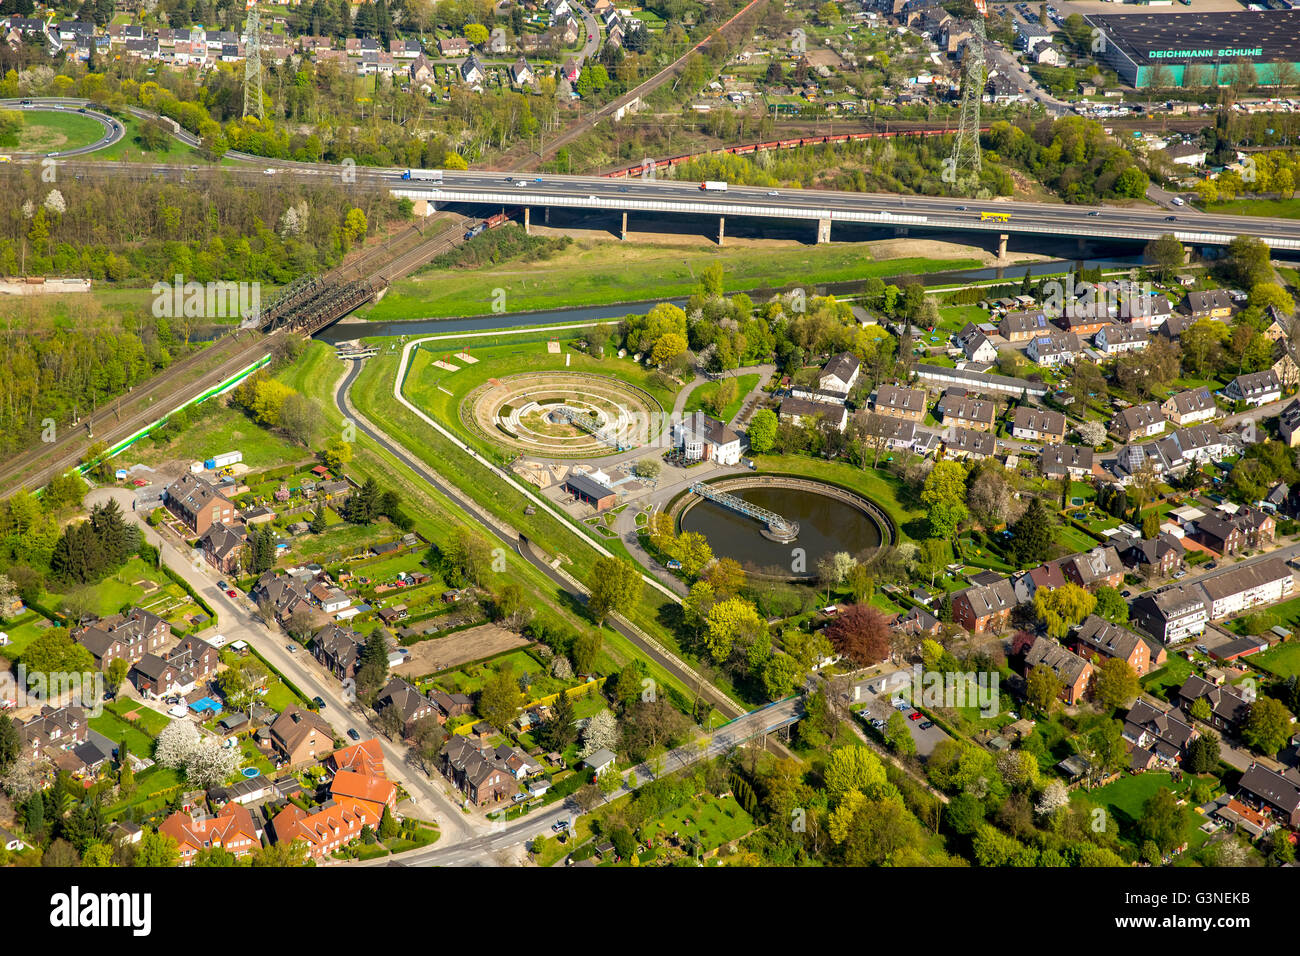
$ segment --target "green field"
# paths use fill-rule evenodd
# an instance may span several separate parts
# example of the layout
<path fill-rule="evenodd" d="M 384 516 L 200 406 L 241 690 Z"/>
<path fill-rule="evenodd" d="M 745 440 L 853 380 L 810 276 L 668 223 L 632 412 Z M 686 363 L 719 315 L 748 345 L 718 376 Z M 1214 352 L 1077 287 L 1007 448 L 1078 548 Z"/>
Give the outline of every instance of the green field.
<path fill-rule="evenodd" d="M 1145 691 L 1155 696 L 1168 700 L 1193 672 L 1193 664 L 1181 655 L 1170 654 L 1165 665 L 1142 678 L 1141 685 Z"/>
<path fill-rule="evenodd" d="M 1114 817 L 1120 828 L 1121 839 L 1136 845 L 1140 842 L 1135 826 L 1142 816 L 1144 803 L 1163 787 L 1181 796 L 1190 784 L 1187 777 L 1177 784 L 1173 783 L 1169 773 L 1150 771 L 1145 773 L 1122 777 L 1115 782 L 1091 791 L 1075 790 L 1071 799 L 1083 799 L 1107 809 L 1108 815 Z M 1197 845 L 1202 817 L 1185 807 L 1185 835 L 1188 842 Z"/>
<path fill-rule="evenodd" d="M 1216 203 L 1202 207 L 1207 212 L 1219 214 L 1244 215 L 1274 218 L 1300 219 L 1300 197 L 1290 199 L 1241 199 Z"/>
<path fill-rule="evenodd" d="M 142 439 L 122 453 L 119 459 L 123 467 L 137 463 L 153 467 L 171 460 L 203 460 L 220 453 L 237 450 L 243 454 L 243 462 L 251 469 L 266 468 L 311 457 L 309 451 L 259 427 L 240 412 L 225 405 L 223 399 L 212 399 L 193 412 L 194 422 L 170 440 L 159 443 L 150 438 Z"/>
<path fill-rule="evenodd" d="M 729 422 L 738 413 L 750 391 L 757 386 L 761 378 L 760 374 L 746 374 L 733 379 L 737 384 L 736 397 L 725 406 L 718 418 L 724 422 Z M 690 413 L 703 408 L 705 404 L 717 394 L 724 380 L 706 382 L 695 387 L 690 394 L 684 406 L 684 413 Z"/>
<path fill-rule="evenodd" d="M 75 111 L 49 110 L 22 110 L 16 112 L 22 117 L 23 125 L 14 142 L 2 145 L 16 152 L 43 154 L 78 149 L 90 145 L 103 138 L 105 129 L 98 121 Z"/>
<path fill-rule="evenodd" d="M 95 585 L 89 585 L 86 590 L 92 597 L 92 612 L 101 617 L 115 614 L 131 606 L 138 605 L 159 615 L 181 628 L 186 626 L 181 619 L 183 614 L 201 610 L 181 587 L 170 580 L 163 572 L 151 567 L 138 557 L 132 557 L 124 566 Z M 48 592 L 42 595 L 42 605 L 58 612 L 67 594 L 58 592 Z"/>
<path fill-rule="evenodd" d="M 196 164 L 204 163 L 197 151 L 174 138 L 169 137 L 166 150 L 152 151 L 144 150 L 140 142 L 140 130 L 143 125 L 142 121 L 133 116 L 127 115 L 116 117 L 125 127 L 124 136 L 117 142 L 110 146 L 93 154 L 95 161 L 108 160 L 122 162 L 167 163 L 190 162 Z"/>
<path fill-rule="evenodd" d="M 724 265 L 724 291 L 733 292 L 759 288 L 919 274 L 979 267 L 978 259 L 914 259 L 873 260 L 869 244 L 786 245 L 777 253 L 758 253 L 752 248 L 703 248 L 581 239 L 553 257 L 538 262 L 507 262 L 491 268 L 471 270 L 443 269 L 396 282 L 381 301 L 359 315 L 372 321 L 394 321 L 492 313 L 498 289 L 504 290 L 507 311 L 514 312 L 685 297 L 697 291 L 704 268 L 716 261 Z"/>
<path fill-rule="evenodd" d="M 1247 659 L 1250 664 L 1284 679 L 1296 675 L 1300 675 L 1300 643 L 1293 640 L 1278 645 L 1269 650 L 1253 656 Z"/>

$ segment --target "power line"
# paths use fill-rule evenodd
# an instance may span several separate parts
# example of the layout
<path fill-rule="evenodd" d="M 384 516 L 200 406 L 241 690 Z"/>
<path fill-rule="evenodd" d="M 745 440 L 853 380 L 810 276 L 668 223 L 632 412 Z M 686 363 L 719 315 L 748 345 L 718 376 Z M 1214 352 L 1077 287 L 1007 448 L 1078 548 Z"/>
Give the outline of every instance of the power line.
<path fill-rule="evenodd" d="M 248 11 L 247 28 L 246 53 L 244 71 L 244 91 L 243 116 L 255 115 L 260 119 L 265 119 L 264 111 L 260 49 L 260 17 L 255 3 Z"/>

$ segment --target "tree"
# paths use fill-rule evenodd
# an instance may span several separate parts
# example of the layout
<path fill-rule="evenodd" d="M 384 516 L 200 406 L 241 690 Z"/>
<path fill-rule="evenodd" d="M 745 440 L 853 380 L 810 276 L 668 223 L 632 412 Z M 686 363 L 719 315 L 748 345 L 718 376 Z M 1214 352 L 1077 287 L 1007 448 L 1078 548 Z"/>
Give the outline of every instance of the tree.
<path fill-rule="evenodd" d="M 884 613 L 874 606 L 863 604 L 853 604 L 843 609 L 826 628 L 827 636 L 835 650 L 849 659 L 857 666 L 867 666 L 877 663 L 889 655 L 891 644 L 890 628 Z"/>
<path fill-rule="evenodd" d="M 925 480 L 921 494 L 921 501 L 927 505 L 930 527 L 930 538 L 950 539 L 955 533 L 959 524 L 967 517 L 966 496 L 966 468 L 958 462 L 945 460 L 936 463 L 931 469 Z"/>
<path fill-rule="evenodd" d="M 1259 697 L 1251 706 L 1240 731 L 1241 739 L 1261 754 L 1273 756 L 1285 746 L 1292 733 L 1291 726 L 1292 715 L 1280 701 L 1270 697 Z"/>
<path fill-rule="evenodd" d="M 351 444 L 338 436 L 334 436 L 327 442 L 323 454 L 324 463 L 336 475 L 342 473 L 348 463 L 352 460 L 353 452 Z"/>
<path fill-rule="evenodd" d="M 5 773 L 16 761 L 21 748 L 21 738 L 10 717 L 5 714 L 0 714 L 0 774 Z"/>
<path fill-rule="evenodd" d="M 1043 665 L 1038 665 L 1031 670 L 1026 679 L 1026 699 L 1035 709 L 1042 713 L 1049 713 L 1063 690 L 1062 682 L 1052 669 Z"/>
<path fill-rule="evenodd" d="M 767 659 L 763 668 L 763 684 L 769 700 L 779 700 L 791 694 L 797 686 L 802 672 L 799 662 L 787 653 L 773 653 Z"/>
<path fill-rule="evenodd" d="M 1096 602 L 1095 613 L 1112 623 L 1122 625 L 1127 623 L 1129 619 L 1129 606 L 1119 590 L 1109 585 L 1103 585 L 1098 587 L 1095 593 Z"/>
<path fill-rule="evenodd" d="M 762 409 L 754 413 L 749 422 L 748 431 L 749 451 L 754 454 L 760 454 L 770 451 L 773 447 L 777 432 L 778 420 L 776 413 L 769 409 Z"/>
<path fill-rule="evenodd" d="M 542 727 L 538 733 L 538 742 L 549 751 L 562 752 L 573 743 L 577 736 L 577 729 L 574 724 L 576 718 L 572 701 L 567 693 L 561 692 L 551 710 L 551 717 Z"/>
<path fill-rule="evenodd" d="M 688 350 L 688 343 L 685 335 L 674 331 L 665 333 L 655 343 L 651 351 L 650 359 L 653 364 L 661 367 Z"/>
<path fill-rule="evenodd" d="M 705 644 L 715 662 L 722 663 L 730 657 L 738 645 L 746 650 L 752 642 L 766 633 L 767 625 L 752 603 L 742 598 L 733 597 L 718 601 L 708 610 L 705 627 Z"/>
<path fill-rule="evenodd" d="M 1162 787 L 1144 803 L 1141 816 L 1138 822 L 1139 835 L 1155 844 L 1162 853 L 1167 855 L 1185 842 L 1185 811 L 1178 803 L 1174 794 L 1167 787 Z"/>
<path fill-rule="evenodd" d="M 1076 430 L 1082 443 L 1095 448 L 1106 441 L 1106 426 L 1100 421 L 1087 421 L 1080 424 Z"/>
<path fill-rule="evenodd" d="M 476 708 L 479 715 L 498 730 L 506 731 L 515 720 L 518 710 L 524 703 L 524 697 L 510 667 L 501 665 L 486 681 L 479 695 Z"/>
<path fill-rule="evenodd" d="M 1097 598 L 1085 589 L 1073 583 L 1067 583 L 1055 588 L 1038 588 L 1034 595 L 1034 605 L 1038 620 L 1045 624 L 1048 636 L 1059 639 L 1064 638 L 1072 627 L 1093 612 L 1097 604 Z"/>
<path fill-rule="evenodd" d="M 1183 765 L 1189 772 L 1198 774 L 1212 772 L 1218 765 L 1220 758 L 1220 742 L 1218 736 L 1207 730 L 1187 745 L 1186 753 Z"/>
<path fill-rule="evenodd" d="M 853 790 L 870 797 L 888 784 L 885 769 L 878 757 L 867 746 L 852 745 L 835 749 L 828 759 L 824 773 L 825 790 L 832 803 L 837 803 Z"/>
<path fill-rule="evenodd" d="M 1208 701 L 1205 697 L 1198 697 L 1193 703 L 1190 709 L 1190 716 L 1194 719 L 1199 721 L 1208 723 L 1212 720 L 1213 716 L 1212 710 Z"/>
<path fill-rule="evenodd" d="M 615 557 L 600 557 L 595 563 L 589 587 L 588 611 L 598 625 L 602 625 L 611 612 L 626 612 L 639 600 L 643 587 L 643 580 L 637 566 L 629 560 Z"/>
<path fill-rule="evenodd" d="M 572 648 L 573 664 L 579 674 L 590 674 L 594 672 L 597 658 L 603 645 L 603 638 L 599 632 L 592 631 L 581 634 L 575 639 Z"/>
<path fill-rule="evenodd" d="M 1011 526 L 1012 536 L 1010 550 L 1017 563 L 1022 567 L 1040 564 L 1045 560 L 1050 552 L 1054 539 L 1054 520 L 1040 498 L 1035 497 L 1030 502 L 1024 514 Z"/>
<path fill-rule="evenodd" d="M 1131 666 L 1123 658 L 1108 658 L 1096 669 L 1093 690 L 1094 698 L 1106 707 L 1120 707 L 1130 705 L 1136 698 L 1140 691 L 1138 676 Z"/>
<path fill-rule="evenodd" d="M 154 830 L 146 829 L 137 844 L 134 865 L 138 867 L 173 868 L 179 864 L 179 849 L 175 840 Z"/>
<path fill-rule="evenodd" d="M 579 752 L 579 758 L 584 759 L 600 749 L 615 750 L 619 736 L 618 722 L 614 714 L 606 709 L 598 712 L 589 719 L 582 735 L 582 746 Z"/>
<path fill-rule="evenodd" d="M 1060 780 L 1052 780 L 1044 788 L 1035 807 L 1035 811 L 1043 818 L 1050 819 L 1069 805 L 1069 791 Z"/>
<path fill-rule="evenodd" d="M 883 732 L 886 744 L 896 753 L 904 757 L 916 755 L 917 750 L 915 739 L 910 731 L 908 719 L 899 710 L 893 710 Z"/>
<path fill-rule="evenodd" d="M 1184 265 L 1186 253 L 1183 244 L 1172 234 L 1166 233 L 1147 244 L 1144 251 L 1145 258 L 1162 280 L 1168 280 Z"/>

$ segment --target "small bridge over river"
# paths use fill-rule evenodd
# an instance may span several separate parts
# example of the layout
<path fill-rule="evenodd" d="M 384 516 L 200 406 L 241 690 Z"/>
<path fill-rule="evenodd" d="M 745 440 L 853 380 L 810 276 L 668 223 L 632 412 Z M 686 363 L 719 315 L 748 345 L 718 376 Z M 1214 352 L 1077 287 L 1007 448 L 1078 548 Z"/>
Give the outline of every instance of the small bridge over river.
<path fill-rule="evenodd" d="M 697 482 L 691 486 L 690 490 L 704 498 L 743 515 L 753 518 L 766 526 L 762 533 L 771 540 L 783 543 L 793 542 L 797 538 L 799 531 L 799 524 L 772 511 L 747 501 L 735 495 L 716 489 L 702 482 Z"/>

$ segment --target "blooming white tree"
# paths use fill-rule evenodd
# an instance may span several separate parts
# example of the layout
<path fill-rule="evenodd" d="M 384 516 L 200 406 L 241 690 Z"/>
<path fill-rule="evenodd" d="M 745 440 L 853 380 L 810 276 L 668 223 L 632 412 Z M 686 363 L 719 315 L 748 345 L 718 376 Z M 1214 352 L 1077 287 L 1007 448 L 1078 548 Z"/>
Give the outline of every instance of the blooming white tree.
<path fill-rule="evenodd" d="M 606 709 L 599 712 L 590 719 L 583 732 L 583 746 L 579 753 L 579 758 L 584 759 L 602 748 L 613 750 L 618 740 L 618 727 L 616 718 L 610 710 Z"/>
<path fill-rule="evenodd" d="M 185 763 L 185 778 L 193 785 L 206 790 L 220 785 L 240 768 L 240 753 L 234 748 L 223 748 L 215 738 L 205 738 L 196 741 L 190 750 Z"/>
<path fill-rule="evenodd" d="M 198 731 L 194 724 L 187 720 L 174 720 L 163 729 L 157 737 L 154 755 L 155 762 L 172 769 L 179 769 L 184 766 L 191 750 L 198 740 Z"/>
<path fill-rule="evenodd" d="M 561 680 L 570 680 L 573 676 L 573 672 L 572 665 L 566 656 L 557 656 L 552 663 L 551 671 L 554 677 Z"/>
<path fill-rule="evenodd" d="M 56 189 L 52 189 L 47 195 L 43 203 L 47 212 L 58 215 L 62 215 L 66 212 L 67 206 L 66 202 L 60 190 Z"/>
<path fill-rule="evenodd" d="M 1103 443 L 1106 438 L 1106 426 L 1100 421 L 1088 421 L 1080 424 L 1077 429 L 1080 439 L 1086 444 L 1095 447 Z"/>
<path fill-rule="evenodd" d="M 1069 792 L 1065 785 L 1058 780 L 1052 780 L 1044 788 L 1035 807 L 1036 812 L 1042 817 L 1049 818 L 1068 805 L 1069 801 Z"/>

